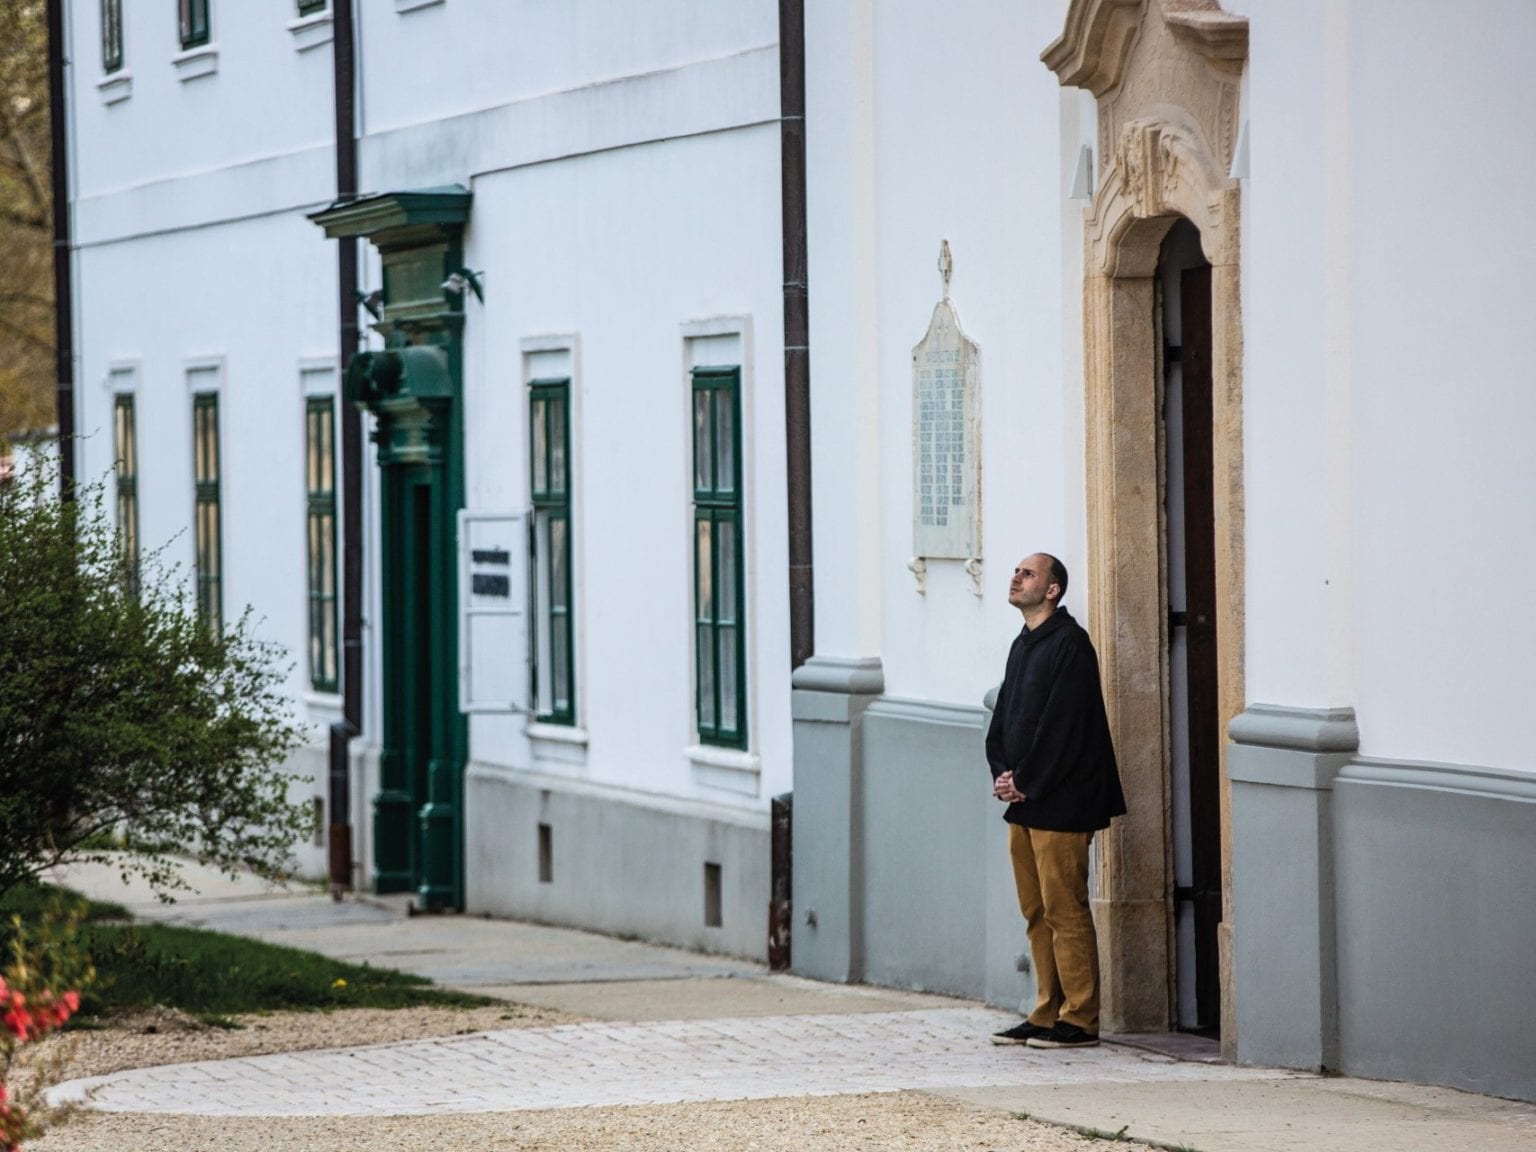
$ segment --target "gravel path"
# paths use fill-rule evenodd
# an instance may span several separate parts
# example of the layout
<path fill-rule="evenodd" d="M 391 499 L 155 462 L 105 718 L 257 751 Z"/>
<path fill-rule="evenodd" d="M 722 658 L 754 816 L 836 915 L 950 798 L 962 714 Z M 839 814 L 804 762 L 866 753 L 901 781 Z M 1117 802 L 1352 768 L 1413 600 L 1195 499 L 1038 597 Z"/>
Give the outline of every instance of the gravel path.
<path fill-rule="evenodd" d="M 1074 1133 L 996 1111 L 984 1111 L 915 1093 L 488 1114 L 378 1118 L 245 1119 L 85 1114 L 27 1147 L 32 1152 L 363 1152 L 518 1150 L 549 1152 L 888 1152 L 1090 1152 L 1107 1146 Z M 1145 1145 L 1126 1142 L 1112 1145 L 1128 1152 L 1149 1152 Z"/>
<path fill-rule="evenodd" d="M 388 1152 L 423 1149 L 672 1152 L 696 1149 L 730 1152 L 833 1152 L 896 1149 L 914 1152 L 1090 1152 L 1101 1145 L 1062 1129 L 917 1093 L 905 1093 L 470 1114 L 387 1117 L 242 1118 L 78 1112 L 28 1146 L 29 1152 L 318 1152 Z M 76 1031 L 41 1046 L 37 1055 L 65 1060 L 55 1079 L 102 1075 L 128 1068 L 318 1048 L 367 1044 L 571 1022 L 560 1013 L 509 1004 L 477 1009 L 344 1010 L 331 1013 L 286 1013 L 241 1017 L 241 1030 L 214 1029 L 173 1013 L 147 1014 L 98 1031 Z M 1115 1147 L 1145 1152 L 1145 1146 L 1123 1142 Z"/>

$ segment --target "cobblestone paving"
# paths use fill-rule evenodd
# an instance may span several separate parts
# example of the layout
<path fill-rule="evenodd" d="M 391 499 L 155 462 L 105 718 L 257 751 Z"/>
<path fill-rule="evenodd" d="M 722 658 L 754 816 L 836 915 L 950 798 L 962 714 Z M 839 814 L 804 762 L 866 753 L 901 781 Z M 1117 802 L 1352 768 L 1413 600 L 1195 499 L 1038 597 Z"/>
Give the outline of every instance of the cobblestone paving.
<path fill-rule="evenodd" d="M 1186 1063 L 1123 1047 L 1050 1052 L 989 1044 L 989 1033 L 1017 1019 L 985 1009 L 948 1009 L 852 1015 L 817 1015 L 626 1024 L 596 1023 L 504 1031 L 362 1048 L 302 1052 L 144 1069 L 62 1084 L 50 1095 L 106 1111 L 224 1116 L 368 1116 L 485 1112 L 863 1093 L 916 1089 L 1108 1082 L 1274 1079 L 1275 1071 Z"/>

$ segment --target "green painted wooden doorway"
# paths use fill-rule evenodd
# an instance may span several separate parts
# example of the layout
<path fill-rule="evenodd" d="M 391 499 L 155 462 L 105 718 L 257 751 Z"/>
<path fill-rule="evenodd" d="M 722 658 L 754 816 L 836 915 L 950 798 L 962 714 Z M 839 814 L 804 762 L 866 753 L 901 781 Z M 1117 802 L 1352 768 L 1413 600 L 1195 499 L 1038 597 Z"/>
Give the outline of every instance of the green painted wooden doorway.
<path fill-rule="evenodd" d="M 359 353 L 347 367 L 347 400 L 365 406 L 374 418 L 378 465 L 382 744 L 373 814 L 373 885 L 379 893 L 415 891 L 424 910 L 462 909 L 464 902 L 463 775 L 467 754 L 467 724 L 458 704 L 458 613 L 456 573 L 456 517 L 464 502 L 462 380 L 463 290 L 448 289 L 463 274 L 462 237 L 471 198 L 463 188 L 385 194 L 336 204 L 312 217 L 331 236 L 364 236 L 377 248 L 383 275 L 380 312 L 372 329 L 383 339 L 384 349 Z"/>

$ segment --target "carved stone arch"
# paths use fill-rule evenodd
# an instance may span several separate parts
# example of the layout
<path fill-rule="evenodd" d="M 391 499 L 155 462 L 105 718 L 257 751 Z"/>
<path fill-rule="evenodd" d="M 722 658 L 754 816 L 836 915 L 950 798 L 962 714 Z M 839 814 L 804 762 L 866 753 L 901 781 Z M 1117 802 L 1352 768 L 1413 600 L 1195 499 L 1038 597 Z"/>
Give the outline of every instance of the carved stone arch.
<path fill-rule="evenodd" d="M 1184 217 L 1199 229 L 1203 251 L 1213 267 L 1236 263 L 1238 256 L 1237 188 L 1213 153 L 1199 126 L 1180 109 L 1166 108 L 1159 115 L 1133 119 L 1123 126 L 1096 196 L 1085 239 L 1092 273 L 1132 277 L 1149 276 L 1155 273 L 1164 226 L 1153 242 L 1150 231 L 1131 229 L 1135 221 Z"/>
<path fill-rule="evenodd" d="M 1239 87 L 1247 50 L 1247 19 L 1222 11 L 1215 0 L 1071 0 L 1064 33 L 1042 56 L 1066 86 L 1085 87 L 1098 98 L 1098 187 L 1084 226 L 1084 362 L 1089 622 L 1099 646 L 1108 704 L 1130 812 L 1099 839 L 1095 899 L 1104 975 L 1103 1027 L 1110 1031 L 1162 1031 L 1174 1022 L 1173 886 L 1167 660 L 1167 563 L 1164 544 L 1161 363 L 1154 280 L 1163 239 L 1180 216 L 1195 224 L 1212 271 L 1212 361 L 1218 628 L 1221 648 L 1218 689 L 1222 726 L 1243 708 L 1242 365 L 1240 278 L 1240 186 L 1228 174 L 1237 133 Z M 1236 1052 L 1231 952 L 1230 803 L 1223 763 L 1221 804 L 1224 923 L 1220 934 L 1225 1051 Z"/>

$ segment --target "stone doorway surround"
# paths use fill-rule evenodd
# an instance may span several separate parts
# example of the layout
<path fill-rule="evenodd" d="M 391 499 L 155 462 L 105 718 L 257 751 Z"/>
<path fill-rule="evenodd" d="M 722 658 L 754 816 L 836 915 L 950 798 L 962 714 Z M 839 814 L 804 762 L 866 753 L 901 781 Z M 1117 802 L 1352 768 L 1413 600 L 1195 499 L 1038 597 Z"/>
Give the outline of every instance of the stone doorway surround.
<path fill-rule="evenodd" d="M 1103 1027 L 1113 1032 L 1161 1032 L 1172 1024 L 1174 974 L 1165 555 L 1160 334 L 1155 315 L 1155 278 L 1161 242 L 1178 216 L 1195 224 L 1211 268 L 1215 552 L 1219 647 L 1219 702 L 1222 730 L 1244 707 L 1243 653 L 1242 349 L 1239 256 L 1240 189 L 1229 173 L 1238 135 L 1240 86 L 1248 39 L 1247 18 L 1222 11 L 1214 0 L 1071 0 L 1064 32 L 1041 56 L 1065 87 L 1087 88 L 1097 100 L 1096 190 L 1084 228 L 1084 345 L 1089 621 L 1101 657 L 1106 696 L 1130 812 L 1099 839 L 1094 900 L 1103 971 Z M 1223 921 L 1220 936 L 1225 1053 L 1236 1052 L 1232 951 L 1231 808 L 1223 745 L 1221 781 Z"/>

